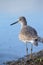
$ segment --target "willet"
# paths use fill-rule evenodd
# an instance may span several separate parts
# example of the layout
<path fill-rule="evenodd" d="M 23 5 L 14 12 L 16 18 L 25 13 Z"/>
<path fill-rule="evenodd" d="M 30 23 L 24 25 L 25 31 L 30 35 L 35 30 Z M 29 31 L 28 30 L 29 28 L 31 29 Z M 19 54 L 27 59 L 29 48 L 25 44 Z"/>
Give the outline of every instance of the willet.
<path fill-rule="evenodd" d="M 42 42 L 43 44 L 43 38 L 39 37 L 36 30 L 32 27 L 28 25 L 27 24 L 26 18 L 24 16 L 20 16 L 22 17 L 19 17 L 18 21 L 15 22 L 10 25 L 12 25 L 17 23 L 20 22 L 21 26 L 21 30 L 19 34 L 19 39 L 24 42 L 26 43 L 26 52 L 28 56 L 28 52 L 27 43 L 32 43 L 31 46 L 31 59 L 32 57 L 32 46 L 33 48 L 32 44 L 36 46 L 38 46 L 38 42 Z"/>

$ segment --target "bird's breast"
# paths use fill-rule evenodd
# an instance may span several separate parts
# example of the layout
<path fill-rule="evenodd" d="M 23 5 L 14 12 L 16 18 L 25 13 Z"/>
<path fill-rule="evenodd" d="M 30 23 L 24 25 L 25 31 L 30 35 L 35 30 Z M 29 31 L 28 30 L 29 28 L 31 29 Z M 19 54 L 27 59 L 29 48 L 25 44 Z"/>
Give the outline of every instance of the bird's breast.
<path fill-rule="evenodd" d="M 30 37 L 26 37 L 25 35 L 21 34 L 19 34 L 19 40 L 23 41 L 24 42 L 29 42 L 33 43 L 33 39 Z"/>

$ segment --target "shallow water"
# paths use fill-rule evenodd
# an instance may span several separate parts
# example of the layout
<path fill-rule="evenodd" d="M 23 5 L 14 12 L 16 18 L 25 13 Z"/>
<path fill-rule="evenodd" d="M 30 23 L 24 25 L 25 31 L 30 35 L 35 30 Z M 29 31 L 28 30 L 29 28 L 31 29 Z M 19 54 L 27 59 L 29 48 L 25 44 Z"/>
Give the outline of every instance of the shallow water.
<path fill-rule="evenodd" d="M 11 23 L 14 22 L 14 20 L 15 20 L 18 18 L 17 15 L 15 16 L 15 14 L 8 14 L 6 13 L 6 14 L 4 13 L 0 15 L 0 65 L 2 65 L 3 62 L 10 61 L 10 60 L 15 60 L 26 55 L 26 47 L 25 44 L 23 44 L 23 42 L 19 41 L 18 36 L 20 30 L 19 29 L 20 29 L 20 25 L 19 24 L 14 26 L 12 26 L 12 27 L 10 26 Z M 34 27 L 37 31 L 39 36 L 43 37 L 43 14 L 38 14 L 36 15 L 36 14 L 34 15 L 34 14 L 31 14 L 29 15 L 27 12 L 24 16 L 26 16 L 27 18 L 28 23 L 30 26 Z M 43 50 L 43 44 L 39 43 L 39 46 L 38 47 L 35 47 L 35 46 L 33 47 L 33 52 L 37 52 L 41 50 Z M 31 44 L 28 44 L 28 53 L 30 54 L 30 47 L 31 47 Z M 13 21 L 11 18 L 13 18 L 14 17 Z M 19 15 L 20 17 L 21 15 Z M 31 17 L 29 18 L 29 17 Z M 30 19 L 30 18 L 32 18 Z M 29 21 L 31 21 L 29 22 Z M 27 14 L 27 15 L 26 14 Z M 11 19 L 11 20 L 10 20 Z M 12 20 L 12 21 L 11 20 Z"/>
<path fill-rule="evenodd" d="M 5 62 L 14 60 L 18 60 L 17 59 L 26 55 L 26 53 L 25 49 L 26 51 L 25 44 L 20 44 L 19 46 L 15 46 L 10 48 L 4 49 L 4 48 L 3 46 L 3 50 L 0 51 L 0 65 L 1 65 Z M 43 49 L 43 45 L 41 44 L 40 43 L 38 47 L 33 46 L 35 47 L 33 47 L 33 52 L 37 52 Z M 30 55 L 30 46 L 32 45 L 28 44 L 28 50 L 29 48 L 28 52 Z M 14 49 L 14 47 L 15 47 L 15 48 Z M 16 49 L 16 47 L 17 47 L 17 48 Z"/>

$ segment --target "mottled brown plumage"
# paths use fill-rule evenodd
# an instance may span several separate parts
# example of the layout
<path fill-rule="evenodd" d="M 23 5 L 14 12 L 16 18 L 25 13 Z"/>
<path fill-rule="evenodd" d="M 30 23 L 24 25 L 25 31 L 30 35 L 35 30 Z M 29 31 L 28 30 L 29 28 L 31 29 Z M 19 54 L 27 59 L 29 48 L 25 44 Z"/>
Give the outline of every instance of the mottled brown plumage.
<path fill-rule="evenodd" d="M 36 30 L 32 27 L 27 25 L 27 23 L 26 18 L 22 16 L 23 17 L 19 17 L 18 21 L 13 23 L 10 25 L 16 24 L 18 22 L 21 24 L 21 29 L 19 35 L 19 39 L 24 42 L 27 43 L 28 42 L 32 43 L 37 46 L 38 46 L 38 42 L 42 42 L 43 44 L 43 38 L 39 37 Z M 28 49 L 26 44 L 26 50 L 28 53 Z M 31 47 L 31 55 L 32 53 L 32 45 Z"/>

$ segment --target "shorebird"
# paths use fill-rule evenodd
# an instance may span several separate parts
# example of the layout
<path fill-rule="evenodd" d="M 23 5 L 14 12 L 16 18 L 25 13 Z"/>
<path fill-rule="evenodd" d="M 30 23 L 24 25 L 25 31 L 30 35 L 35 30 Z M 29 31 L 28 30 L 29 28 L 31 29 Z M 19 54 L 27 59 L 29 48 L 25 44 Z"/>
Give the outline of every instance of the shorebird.
<path fill-rule="evenodd" d="M 31 43 L 31 57 L 32 59 L 32 55 L 33 45 L 38 46 L 38 42 L 42 42 L 43 44 L 43 38 L 39 37 L 39 35 L 38 35 L 36 30 L 32 27 L 28 25 L 27 26 L 27 21 L 25 17 L 24 16 L 20 16 L 22 17 L 18 17 L 20 18 L 15 22 L 9 25 L 13 25 L 19 22 L 21 25 L 21 29 L 19 35 L 19 39 L 24 42 L 26 43 L 26 52 L 28 56 L 28 52 L 27 43 Z"/>

